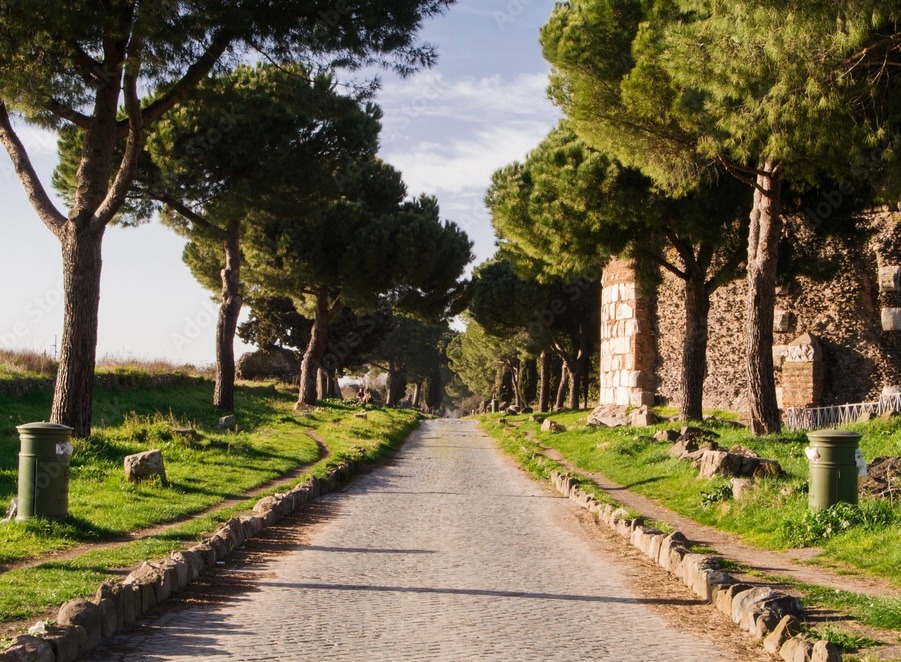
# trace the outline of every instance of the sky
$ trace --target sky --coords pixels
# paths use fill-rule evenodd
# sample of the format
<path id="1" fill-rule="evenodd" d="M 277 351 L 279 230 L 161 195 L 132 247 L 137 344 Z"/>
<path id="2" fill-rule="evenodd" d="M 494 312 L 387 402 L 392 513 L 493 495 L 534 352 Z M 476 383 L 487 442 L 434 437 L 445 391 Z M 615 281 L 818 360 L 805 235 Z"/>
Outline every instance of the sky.
<path id="1" fill-rule="evenodd" d="M 438 196 L 443 217 L 460 225 L 475 242 L 476 264 L 492 256 L 495 248 L 490 219 L 482 201 L 493 171 L 528 154 L 558 121 L 561 113 L 546 98 L 548 66 L 541 55 L 537 34 L 553 9 L 553 0 L 460 0 L 444 15 L 427 22 L 421 37 L 438 47 L 438 65 L 404 80 L 384 72 L 377 100 L 384 112 L 380 156 L 401 170 L 411 195 L 426 193 Z M 125 359 L 167 359 L 177 363 L 208 364 L 213 362 L 217 303 L 195 281 L 181 259 L 184 240 L 155 222 L 136 228 L 109 227 L 104 238 L 98 349 L 98 356 Z M 40 222 L 28 202 L 5 150 L 0 149 L 0 281 L 4 287 L 0 312 L 0 348 L 37 350 L 53 354 L 61 334 L 63 310 L 60 244 Z M 56 135 L 18 124 L 20 134 L 47 188 L 56 162 Z M 237 354 L 253 349 L 236 341 Z"/>

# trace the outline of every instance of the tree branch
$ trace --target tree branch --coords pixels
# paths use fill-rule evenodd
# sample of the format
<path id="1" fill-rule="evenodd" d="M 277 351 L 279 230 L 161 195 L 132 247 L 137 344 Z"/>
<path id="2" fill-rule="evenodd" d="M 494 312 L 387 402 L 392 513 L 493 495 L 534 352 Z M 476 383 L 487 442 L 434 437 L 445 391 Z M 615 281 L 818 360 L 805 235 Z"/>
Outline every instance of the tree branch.
<path id="1" fill-rule="evenodd" d="M 701 243 L 699 247 L 697 260 L 699 269 L 701 273 L 706 273 L 712 262 L 715 251 L 715 247 L 709 243 Z"/>
<path id="2" fill-rule="evenodd" d="M 680 270 L 666 260 L 656 252 L 645 247 L 639 246 L 637 250 L 655 262 L 681 279 L 686 280 L 688 279 L 688 274 Z"/>
<path id="3" fill-rule="evenodd" d="M 91 124 L 91 119 L 89 116 L 77 111 L 54 99 L 49 99 L 46 103 L 46 108 L 55 115 L 70 122 L 74 125 L 86 130 Z"/>
<path id="4" fill-rule="evenodd" d="M 96 226 L 102 226 L 108 224 L 122 207 L 134 181 L 141 152 L 143 148 L 144 129 L 140 101 L 137 89 L 137 80 L 140 69 L 141 56 L 143 49 L 143 37 L 134 34 L 127 50 L 123 83 L 123 89 L 128 127 L 127 140 L 122 161 L 106 197 L 93 216 L 91 223 Z"/>
<path id="5" fill-rule="evenodd" d="M 758 184 L 755 178 L 758 176 L 765 176 L 770 177 L 775 175 L 778 169 L 778 165 L 773 171 L 769 172 L 741 165 L 720 155 L 716 158 L 734 178 L 756 189 L 763 194 L 768 196 L 769 192 Z"/>
<path id="6" fill-rule="evenodd" d="M 48 195 L 35 170 L 24 146 L 12 126 L 5 102 L 0 102 L 0 141 L 5 147 L 13 163 L 14 168 L 23 185 L 27 196 L 42 222 L 57 236 L 67 221 L 67 217 L 57 209 Z"/>
<path id="7" fill-rule="evenodd" d="M 95 84 L 100 76 L 100 64 L 92 57 L 80 47 L 74 46 L 71 52 L 73 63 L 80 73 L 82 78 L 89 84 Z"/>
<path id="8" fill-rule="evenodd" d="M 692 244 L 678 236 L 668 225 L 664 225 L 664 234 L 677 251 L 685 266 L 686 279 L 697 273 L 700 269 Z"/>
<path id="9" fill-rule="evenodd" d="M 856 68 L 867 59 L 870 52 L 880 47 L 887 46 L 883 59 L 887 59 L 888 53 L 897 48 L 901 42 L 901 33 L 893 33 L 882 38 L 868 45 L 859 51 L 844 59 L 844 63 L 849 66 L 842 76 L 847 76 Z"/>
<path id="10" fill-rule="evenodd" d="M 164 94 L 142 110 L 142 121 L 147 127 L 160 119 L 163 115 L 186 97 L 213 68 L 231 43 L 234 37 L 230 31 L 223 30 L 215 35 L 204 53 L 189 67 L 184 76 L 180 79 Z M 120 138 L 127 136 L 128 128 L 124 121 L 120 121 L 119 126 Z"/>
<path id="11" fill-rule="evenodd" d="M 224 239 L 226 235 L 224 230 L 215 225 L 203 216 L 196 212 L 183 202 L 165 192 L 161 193 L 151 194 L 147 196 L 155 199 L 169 207 L 191 223 L 203 231 L 219 239 Z"/>

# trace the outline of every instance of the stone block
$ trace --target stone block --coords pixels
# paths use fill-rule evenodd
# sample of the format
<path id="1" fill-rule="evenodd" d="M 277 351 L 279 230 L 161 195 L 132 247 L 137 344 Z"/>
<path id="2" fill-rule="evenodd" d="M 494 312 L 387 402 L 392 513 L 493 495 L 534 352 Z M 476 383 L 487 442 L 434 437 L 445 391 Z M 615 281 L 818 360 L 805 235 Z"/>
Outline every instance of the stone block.
<path id="1" fill-rule="evenodd" d="M 768 635 L 764 638 L 764 647 L 770 654 L 777 655 L 785 642 L 789 639 L 801 633 L 803 628 L 801 624 L 795 616 L 791 615 L 785 615 Z"/>
<path id="2" fill-rule="evenodd" d="M 786 662 L 809 662 L 813 651 L 813 644 L 800 636 L 787 639 L 780 649 L 778 655 Z"/>
<path id="3" fill-rule="evenodd" d="M 102 583 L 95 595 L 94 602 L 101 606 L 102 612 L 102 601 L 107 599 L 112 600 L 115 607 L 115 620 L 114 631 L 120 630 L 124 625 L 124 617 L 125 601 L 123 597 L 123 584 L 111 581 Z M 127 599 L 132 600 L 130 592 Z"/>
<path id="4" fill-rule="evenodd" d="M 551 419 L 545 419 L 541 426 L 541 432 L 551 432 L 555 433 L 560 432 L 565 432 L 566 430 L 565 426 L 556 422 Z"/>
<path id="5" fill-rule="evenodd" d="M 754 636 L 761 639 L 767 636 L 777 627 L 780 622 L 781 617 L 777 614 L 769 609 L 765 609 L 757 615 L 752 627 L 749 628 L 749 632 Z"/>
<path id="6" fill-rule="evenodd" d="M 173 577 L 174 581 L 173 590 L 178 591 L 183 590 L 188 584 L 190 580 L 190 572 L 187 560 L 182 552 L 176 552 L 170 555 L 171 565 L 173 572 Z"/>
<path id="7" fill-rule="evenodd" d="M 616 320 L 625 320 L 634 319 L 635 313 L 633 306 L 626 303 L 619 303 L 616 307 Z"/>
<path id="8" fill-rule="evenodd" d="M 136 621 L 138 614 L 136 610 L 136 605 L 135 590 L 133 586 L 122 584 L 120 587 L 120 599 L 122 607 L 123 621 L 123 627 L 132 624 Z"/>
<path id="9" fill-rule="evenodd" d="M 901 291 L 901 266 L 897 265 L 886 265 L 879 268 L 879 291 L 888 293 Z"/>
<path id="10" fill-rule="evenodd" d="M 842 658 L 840 651 L 835 645 L 825 640 L 821 640 L 814 643 L 811 653 L 810 662 L 841 662 Z"/>
<path id="11" fill-rule="evenodd" d="M 756 488 L 756 484 L 754 480 L 750 478 L 733 478 L 731 481 L 731 486 L 733 499 L 739 500 L 748 495 Z"/>
<path id="12" fill-rule="evenodd" d="M 669 571 L 669 566 L 670 552 L 673 547 L 678 547 L 687 548 L 689 541 L 681 532 L 676 531 L 665 537 L 661 543 L 660 551 L 657 561 L 660 566 Z"/>
<path id="13" fill-rule="evenodd" d="M 732 614 L 732 604 L 735 596 L 753 588 L 750 584 L 737 583 L 724 588 L 724 590 L 717 591 L 714 602 L 714 604 L 719 611 L 731 618 Z"/>
<path id="14" fill-rule="evenodd" d="M 207 542 L 213 550 L 215 554 L 215 561 L 217 562 L 224 561 L 228 555 L 229 551 L 228 543 L 223 536 L 216 534 L 204 542 Z"/>
<path id="15" fill-rule="evenodd" d="M 219 429 L 228 430 L 235 430 L 237 426 L 237 421 L 235 415 L 229 415 L 219 418 L 218 425 Z"/>
<path id="16" fill-rule="evenodd" d="M 15 638 L 10 646 L 0 652 L 0 662 L 55 662 L 56 658 L 53 648 L 48 642 L 39 637 L 28 635 L 22 635 Z"/>
<path id="17" fill-rule="evenodd" d="M 68 626 L 66 627 L 55 627 L 49 628 L 47 634 L 43 635 L 43 639 L 51 646 L 55 655 L 56 662 L 73 662 L 78 658 L 80 649 L 86 645 L 86 640 L 87 636 L 84 628 L 77 626 Z"/>
<path id="18" fill-rule="evenodd" d="M 790 329 L 794 318 L 793 314 L 789 311 L 778 309 L 774 310 L 774 332 L 779 333 L 787 333 Z"/>
<path id="19" fill-rule="evenodd" d="M 99 601 L 98 606 L 100 610 L 101 630 L 102 637 L 109 637 L 113 635 L 117 632 L 117 605 L 115 601 L 109 598 L 104 598 Z"/>
<path id="20" fill-rule="evenodd" d="M 617 519 L 615 526 L 615 530 L 617 534 L 625 538 L 630 538 L 634 524 L 634 520 L 626 519 Z"/>
<path id="21" fill-rule="evenodd" d="M 215 551 L 212 546 L 205 542 L 201 542 L 187 550 L 198 555 L 204 568 L 212 568 L 215 564 L 216 558 Z"/>
<path id="22" fill-rule="evenodd" d="M 95 603 L 79 599 L 75 599 L 64 603 L 60 608 L 57 618 L 57 623 L 62 626 L 75 625 L 83 627 L 86 633 L 85 649 L 79 651 L 79 655 L 92 649 L 100 643 L 102 636 L 100 608 Z"/>
<path id="23" fill-rule="evenodd" d="M 662 544 L 666 536 L 661 533 L 650 536 L 650 539 L 646 553 L 650 558 L 656 562 L 659 557 Z"/>
<path id="24" fill-rule="evenodd" d="M 732 602 L 732 620 L 736 623 L 740 623 L 744 614 L 750 612 L 760 613 L 766 609 L 778 614 L 780 618 L 786 615 L 796 615 L 801 613 L 802 607 L 800 600 L 792 596 L 787 595 L 769 587 L 757 587 L 735 595 Z"/>
<path id="25" fill-rule="evenodd" d="M 613 514 L 616 509 L 610 504 L 605 504 L 601 512 L 601 519 L 604 523 L 609 525 L 612 524 L 613 518 Z"/>
<path id="26" fill-rule="evenodd" d="M 750 609 L 752 610 L 742 611 L 740 619 L 737 623 L 740 629 L 750 633 L 754 631 L 756 626 L 756 621 L 761 612 L 755 609 Z"/>
<path id="27" fill-rule="evenodd" d="M 168 482 L 166 476 L 163 456 L 161 450 L 152 450 L 144 452 L 126 456 L 123 461 L 126 478 L 128 481 L 134 483 L 152 479 L 158 477 L 165 486 Z"/>
<path id="28" fill-rule="evenodd" d="M 901 308 L 883 307 L 881 313 L 882 327 L 883 331 L 897 331 L 901 330 Z"/>
<path id="29" fill-rule="evenodd" d="M 635 548 L 641 549 L 644 541 L 645 533 L 645 528 L 640 525 L 634 527 L 630 533 L 630 542 Z"/>

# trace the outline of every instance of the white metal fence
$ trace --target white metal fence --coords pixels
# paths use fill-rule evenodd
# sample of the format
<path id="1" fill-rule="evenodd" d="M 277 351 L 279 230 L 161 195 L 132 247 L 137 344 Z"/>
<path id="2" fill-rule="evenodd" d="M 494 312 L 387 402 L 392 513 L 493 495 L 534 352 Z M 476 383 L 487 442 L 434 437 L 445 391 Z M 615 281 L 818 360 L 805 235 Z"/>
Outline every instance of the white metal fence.
<path id="1" fill-rule="evenodd" d="M 784 413 L 785 427 L 790 430 L 812 430 L 838 427 L 859 421 L 864 415 L 878 416 L 886 412 L 896 413 L 901 411 L 901 393 L 883 395 L 878 402 L 859 403 L 821 407 L 795 407 L 787 408 Z"/>

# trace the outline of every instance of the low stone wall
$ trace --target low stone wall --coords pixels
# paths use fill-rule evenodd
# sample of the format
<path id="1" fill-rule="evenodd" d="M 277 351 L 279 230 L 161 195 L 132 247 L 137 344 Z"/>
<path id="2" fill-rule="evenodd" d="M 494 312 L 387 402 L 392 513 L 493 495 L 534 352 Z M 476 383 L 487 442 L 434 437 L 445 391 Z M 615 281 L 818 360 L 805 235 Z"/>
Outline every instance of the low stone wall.
<path id="1" fill-rule="evenodd" d="M 841 654 L 834 645 L 826 641 L 812 641 L 803 634 L 799 618 L 804 608 L 799 599 L 769 587 L 744 584 L 722 570 L 716 556 L 690 553 L 690 543 L 682 533 L 676 532 L 669 535 L 644 525 L 641 518 L 629 519 L 627 510 L 607 504 L 602 504 L 580 488 L 573 476 L 557 471 L 552 471 L 549 478 L 559 492 L 594 514 L 598 520 L 623 537 L 662 568 L 680 580 L 700 598 L 714 606 L 745 631 L 762 640 L 765 650 L 787 661 L 802 660 L 813 662 L 840 662 Z"/>
<path id="2" fill-rule="evenodd" d="M 152 562 L 144 562 L 120 582 L 107 582 L 101 585 L 92 600 L 70 600 L 61 606 L 55 625 L 41 624 L 32 629 L 43 631 L 17 637 L 8 648 L 0 652 L 0 662 L 70 662 L 93 649 L 105 638 L 128 626 L 198 578 L 203 572 L 225 561 L 233 551 L 287 515 L 344 484 L 364 467 L 363 450 L 359 455 L 331 468 L 325 478 L 312 478 L 285 493 L 262 498 L 255 504 L 252 513 L 233 517 L 197 545 Z"/>

